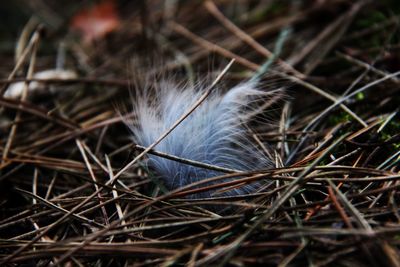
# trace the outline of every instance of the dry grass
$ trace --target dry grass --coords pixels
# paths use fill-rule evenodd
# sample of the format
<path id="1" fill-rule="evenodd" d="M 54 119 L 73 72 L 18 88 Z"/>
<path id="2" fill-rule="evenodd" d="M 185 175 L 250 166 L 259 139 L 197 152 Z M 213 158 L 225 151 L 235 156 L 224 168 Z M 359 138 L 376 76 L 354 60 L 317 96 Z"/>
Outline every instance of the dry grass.
<path id="1" fill-rule="evenodd" d="M 120 2 L 119 7 L 123 20 L 118 30 L 91 44 L 83 44 L 68 28 L 68 20 L 83 4 L 62 5 L 51 1 L 19 1 L 18 8 L 34 13 L 39 18 L 26 24 L 19 40 L 16 58 L 12 46 L 1 47 L 2 63 L 0 69 L 2 94 L 14 82 L 23 82 L 23 91 L 17 99 L 0 97 L 0 152 L 0 265 L 131 266 L 251 266 L 400 266 L 400 187 L 399 48 L 400 32 L 398 27 L 400 8 L 396 1 L 222 1 L 174 1 Z M 273 67 L 263 82 L 287 86 L 285 103 L 274 111 L 274 125 L 254 124 L 252 136 L 274 156 L 277 168 L 240 173 L 225 169 L 226 175 L 210 179 L 239 178 L 217 185 L 220 189 L 263 180 L 266 187 L 260 192 L 240 197 L 187 200 L 185 196 L 212 188 L 198 184 L 163 193 L 141 163 L 146 153 L 158 153 L 131 143 L 129 133 L 114 106 L 130 106 L 129 88 L 134 87 L 135 74 L 149 58 L 162 57 L 164 62 L 150 70 L 156 74 L 167 72 L 186 80 L 209 76 L 209 71 L 225 65 L 232 59 L 236 60 L 221 78 L 228 85 L 252 76 L 272 54 L 281 30 L 289 26 L 291 30 Z M 39 80 L 33 73 L 55 67 L 56 63 L 79 74 L 79 78 Z M 28 91 L 29 83 L 41 81 L 46 89 L 36 92 Z M 209 206 L 230 207 L 222 214 Z M 192 165 L 196 163 L 160 154 Z M 203 165 L 206 169 L 219 167 Z"/>

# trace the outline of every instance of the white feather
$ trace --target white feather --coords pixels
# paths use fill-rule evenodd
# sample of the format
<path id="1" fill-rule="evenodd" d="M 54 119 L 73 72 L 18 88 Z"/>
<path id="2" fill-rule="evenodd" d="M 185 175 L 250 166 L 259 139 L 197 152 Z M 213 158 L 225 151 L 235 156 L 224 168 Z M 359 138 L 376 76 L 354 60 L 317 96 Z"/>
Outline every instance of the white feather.
<path id="1" fill-rule="evenodd" d="M 242 119 L 251 108 L 248 107 L 252 101 L 259 100 L 270 93 L 257 89 L 257 82 L 246 82 L 234 87 L 224 95 L 217 90 L 213 93 L 163 140 L 156 146 L 155 150 L 179 157 L 226 168 L 247 171 L 270 167 L 272 162 L 251 142 L 246 133 Z M 204 92 L 200 85 L 194 86 L 179 85 L 169 82 L 162 82 L 157 87 L 155 95 L 146 94 L 137 98 L 134 104 L 134 111 L 137 117 L 137 123 L 129 125 L 138 144 L 142 146 L 149 146 L 163 133 L 168 129 L 186 112 L 191 108 L 194 103 Z M 181 163 L 153 155 L 149 155 L 148 164 L 164 182 L 170 190 L 178 188 L 200 180 L 223 174 L 218 172 Z M 233 195 L 249 193 L 254 190 L 255 186 L 249 185 L 227 191 L 222 195 Z M 210 197 L 212 192 L 208 192 L 191 197 Z"/>

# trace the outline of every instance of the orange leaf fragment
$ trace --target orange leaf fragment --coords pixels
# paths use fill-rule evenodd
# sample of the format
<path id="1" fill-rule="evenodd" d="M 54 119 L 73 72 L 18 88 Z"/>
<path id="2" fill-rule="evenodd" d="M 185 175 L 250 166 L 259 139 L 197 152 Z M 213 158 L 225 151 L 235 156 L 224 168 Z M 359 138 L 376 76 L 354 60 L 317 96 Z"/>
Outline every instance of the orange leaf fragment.
<path id="1" fill-rule="evenodd" d="M 71 24 L 71 28 L 81 33 L 84 42 L 89 43 L 102 38 L 109 33 L 115 30 L 119 27 L 120 23 L 120 18 L 117 11 L 114 1 L 108 0 L 109 1 L 104 1 L 90 8 L 84 9 L 77 13 L 72 19 Z"/>

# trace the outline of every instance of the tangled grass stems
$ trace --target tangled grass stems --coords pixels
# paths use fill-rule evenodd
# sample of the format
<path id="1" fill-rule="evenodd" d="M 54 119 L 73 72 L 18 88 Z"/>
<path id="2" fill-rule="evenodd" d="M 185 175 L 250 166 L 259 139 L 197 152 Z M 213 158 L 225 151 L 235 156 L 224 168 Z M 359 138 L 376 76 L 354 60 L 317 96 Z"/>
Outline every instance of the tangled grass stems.
<path id="1" fill-rule="evenodd" d="M 318 1 L 310 5 L 307 1 L 290 2 L 245 0 L 232 5 L 225 1 L 209 1 L 203 3 L 170 1 L 168 9 L 153 2 L 122 4 L 121 27 L 94 44 L 82 45 L 77 36 L 72 36 L 67 22 L 47 35 L 40 29 L 40 44 L 34 52 L 35 28 L 23 25 L 25 42 L 20 43 L 15 61 L 13 47 L 5 45 L 0 47 L 3 63 L 0 68 L 2 93 L 17 82 L 25 82 L 28 94 L 23 100 L 0 97 L 0 151 L 3 160 L 0 169 L 0 264 L 121 266 L 126 265 L 176 265 L 203 266 L 207 265 L 280 266 L 312 265 L 317 266 L 398 266 L 400 252 L 399 169 L 398 56 L 398 30 L 396 23 L 399 12 L 390 1 Z M 151 78 L 169 70 L 174 72 L 176 79 L 192 80 L 233 58 L 237 61 L 224 76 L 223 83 L 229 88 L 250 77 L 272 54 L 281 29 L 291 28 L 277 60 L 259 80 L 264 84 L 290 84 L 284 106 L 277 105 L 265 116 L 272 124 L 260 124 L 256 117 L 246 128 L 246 134 L 273 158 L 273 167 L 241 171 L 189 160 L 132 143 L 123 120 L 137 120 L 136 114 L 118 115 L 114 103 L 130 104 L 129 89 L 139 90 L 127 70 L 127 60 L 140 53 L 145 58 L 157 49 L 166 62 L 150 70 Z M 216 171 L 221 174 L 165 193 L 153 182 L 154 170 L 144 168 L 144 159 L 152 154 L 182 163 Z M 66 48 L 65 67 L 79 72 L 77 79 L 34 79 L 31 75 L 43 70 L 54 69 L 58 44 L 62 38 Z M 262 185 L 250 194 L 230 196 L 217 194 L 252 183 Z M 51 14 L 37 10 L 35 6 L 26 4 L 27 14 L 38 14 L 43 25 L 54 25 Z M 47 1 L 45 5 L 62 19 L 65 11 Z M 188 197 L 207 191 L 217 192 L 210 198 Z M 44 89 L 30 91 L 33 83 L 42 85 Z M 141 69 L 141 64 L 132 63 L 131 69 Z"/>

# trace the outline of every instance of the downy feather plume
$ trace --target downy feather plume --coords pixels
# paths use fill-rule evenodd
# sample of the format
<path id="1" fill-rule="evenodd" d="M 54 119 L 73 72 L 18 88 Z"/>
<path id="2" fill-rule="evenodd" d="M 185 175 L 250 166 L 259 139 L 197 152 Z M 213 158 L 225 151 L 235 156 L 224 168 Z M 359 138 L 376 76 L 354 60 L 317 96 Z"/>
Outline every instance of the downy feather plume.
<path id="1" fill-rule="evenodd" d="M 251 140 L 245 127 L 250 113 L 254 114 L 257 109 L 261 104 L 254 107 L 254 103 L 265 102 L 271 94 L 276 96 L 276 92 L 267 92 L 258 88 L 258 81 L 250 80 L 234 87 L 224 94 L 217 89 L 164 139 L 155 147 L 156 151 L 187 159 L 220 167 L 243 171 L 248 171 L 271 167 L 272 162 Z M 155 86 L 155 93 L 138 96 L 133 104 L 135 114 L 137 118 L 136 122 L 128 125 L 134 136 L 135 142 L 139 145 L 148 147 L 178 120 L 184 113 L 188 111 L 204 92 L 202 85 L 181 85 L 170 82 L 164 81 Z M 171 190 L 208 178 L 225 174 L 221 172 L 193 166 L 154 155 L 148 154 L 147 164 L 163 182 L 167 188 Z M 230 196 L 244 194 L 254 191 L 259 185 L 254 183 L 219 193 L 210 190 L 206 192 L 190 196 L 192 198 L 206 198 L 214 196 Z M 218 180 L 219 184 L 227 180 Z"/>

